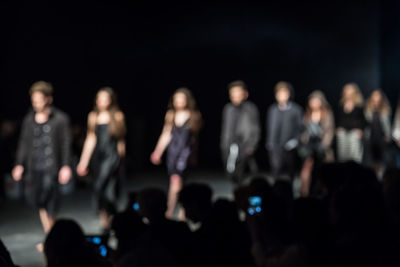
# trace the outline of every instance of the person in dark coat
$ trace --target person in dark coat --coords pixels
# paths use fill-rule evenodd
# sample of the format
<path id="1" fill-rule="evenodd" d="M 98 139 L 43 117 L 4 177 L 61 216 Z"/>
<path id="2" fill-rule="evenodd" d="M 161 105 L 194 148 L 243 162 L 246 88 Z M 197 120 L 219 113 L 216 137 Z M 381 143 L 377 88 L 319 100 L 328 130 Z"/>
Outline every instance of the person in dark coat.
<path id="1" fill-rule="evenodd" d="M 33 110 L 26 115 L 23 121 L 17 152 L 16 164 L 12 171 L 13 178 L 18 182 L 24 175 L 25 185 L 29 185 L 27 192 L 27 198 L 35 207 L 39 209 L 39 214 L 44 231 L 48 233 L 54 223 L 55 217 L 59 207 L 59 201 L 58 182 L 62 184 L 68 183 L 72 175 L 70 164 L 70 148 L 71 140 L 68 115 L 51 105 L 53 100 L 52 94 L 53 90 L 51 83 L 39 81 L 34 83 L 30 89 L 30 93 Z"/>
<path id="2" fill-rule="evenodd" d="M 266 125 L 267 131 L 266 144 L 266 148 L 269 153 L 270 166 L 274 177 L 277 178 L 277 176 L 286 172 L 292 178 L 294 177 L 295 167 L 295 153 L 298 146 L 302 130 L 303 113 L 302 109 L 299 105 L 292 101 L 294 94 L 292 84 L 282 81 L 276 84 L 275 89 L 275 97 L 277 102 L 270 106 L 267 113 L 267 120 Z"/>
<path id="3" fill-rule="evenodd" d="M 246 167 L 249 167 L 251 172 L 257 172 L 257 165 L 254 158 L 254 154 L 257 148 L 260 137 L 260 133 L 259 112 L 256 106 L 251 101 L 247 100 L 249 94 L 246 85 L 243 81 L 233 81 L 228 85 L 229 93 L 230 103 L 226 104 L 223 110 L 222 119 L 222 124 L 220 145 L 223 161 L 226 167 L 226 171 L 230 175 L 234 182 L 240 183 L 243 179 L 243 177 Z"/>

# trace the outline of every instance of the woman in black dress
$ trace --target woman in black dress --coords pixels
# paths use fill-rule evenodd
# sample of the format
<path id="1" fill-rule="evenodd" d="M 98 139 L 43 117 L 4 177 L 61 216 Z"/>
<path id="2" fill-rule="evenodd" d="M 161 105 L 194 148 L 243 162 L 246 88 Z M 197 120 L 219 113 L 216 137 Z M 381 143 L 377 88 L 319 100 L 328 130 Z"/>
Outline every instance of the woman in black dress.
<path id="1" fill-rule="evenodd" d="M 386 149 L 391 140 L 391 127 L 390 123 L 391 113 L 391 107 L 384 93 L 379 89 L 373 91 L 366 102 L 365 115 L 368 125 L 365 132 L 365 147 L 364 160 L 367 165 L 373 167 L 376 172 L 379 176 L 383 173 L 383 164 L 384 162 Z"/>
<path id="2" fill-rule="evenodd" d="M 87 134 L 80 160 L 77 167 L 77 174 L 83 176 L 88 173 L 89 162 L 92 163 L 93 168 L 95 203 L 99 212 L 102 227 L 105 229 L 109 227 L 109 219 L 115 209 L 114 205 L 116 204 L 117 196 L 117 186 L 116 173 L 121 160 L 125 155 L 125 135 L 126 131 L 124 115 L 118 106 L 115 94 L 111 87 L 105 87 L 100 89 L 96 95 L 94 109 L 88 114 L 88 129 Z"/>
<path id="3" fill-rule="evenodd" d="M 156 165 L 160 164 L 163 153 L 167 148 L 167 161 L 166 163 L 170 180 L 168 199 L 168 206 L 165 217 L 172 218 L 174 213 L 177 201 L 177 193 L 182 189 L 182 179 L 188 163 L 189 158 L 192 153 L 198 133 L 201 127 L 201 113 L 197 110 L 195 101 L 190 91 L 186 88 L 178 88 L 171 98 L 165 118 L 163 129 L 156 146 L 150 158 L 151 162 Z"/>

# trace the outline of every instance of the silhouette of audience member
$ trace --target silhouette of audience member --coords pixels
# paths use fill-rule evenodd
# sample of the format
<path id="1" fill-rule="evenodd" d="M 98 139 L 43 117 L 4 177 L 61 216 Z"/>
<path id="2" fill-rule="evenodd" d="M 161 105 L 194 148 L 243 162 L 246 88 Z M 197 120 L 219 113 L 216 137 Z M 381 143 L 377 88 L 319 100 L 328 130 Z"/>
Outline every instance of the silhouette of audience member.
<path id="1" fill-rule="evenodd" d="M 181 205 L 182 205 L 186 219 L 194 223 L 200 223 L 200 228 L 193 232 L 193 261 L 198 264 L 194 266 L 215 266 L 214 264 L 215 258 L 213 258 L 216 254 L 214 247 L 209 247 L 209 243 L 213 242 L 215 236 L 212 236 L 209 232 L 210 225 L 209 224 L 212 208 L 212 190 L 207 184 L 193 183 L 184 186 L 180 192 L 178 200 Z"/>
<path id="2" fill-rule="evenodd" d="M 326 238 L 331 246 L 328 261 L 330 266 L 385 266 L 385 260 L 383 256 L 387 246 L 383 237 L 384 216 L 383 199 L 381 187 L 373 170 L 364 167 L 354 162 L 349 162 L 340 164 L 328 165 L 329 172 L 325 171 L 321 177 L 326 180 L 324 182 L 326 188 L 325 201 L 325 209 L 329 211 L 330 236 Z"/>
<path id="3" fill-rule="evenodd" d="M 249 185 L 248 193 L 250 197 L 257 196 L 261 198 L 261 210 L 256 213 L 246 212 L 246 220 L 252 241 L 252 246 L 251 251 L 257 266 L 307 266 L 307 254 L 305 249 L 294 242 L 290 222 L 290 217 L 291 198 L 287 196 L 286 184 L 278 184 L 276 188 L 271 188 L 264 178 L 255 178 Z"/>
<path id="4" fill-rule="evenodd" d="M 385 263 L 387 267 L 388 266 L 400 266 L 400 258 L 398 255 L 398 249 L 400 246 L 400 169 L 396 168 L 392 168 L 385 171 L 383 178 L 383 191 L 385 207 L 386 217 L 386 232 L 387 240 L 389 247 L 388 251 L 386 258 L 389 260 Z"/>
<path id="5" fill-rule="evenodd" d="M 167 219 L 165 215 L 167 208 L 167 196 L 161 189 L 155 188 L 148 188 L 139 192 L 137 196 L 137 202 L 139 206 L 139 214 L 145 218 L 148 222 L 148 227 L 143 237 L 144 239 L 155 240 L 161 244 L 171 255 L 176 260 L 178 264 L 177 266 L 187 266 L 190 260 L 191 246 L 191 233 L 186 223 Z"/>
<path id="6" fill-rule="evenodd" d="M 212 191 L 210 187 L 206 184 L 192 183 L 193 184 L 188 184 L 183 187 L 179 194 L 179 202 L 183 207 L 185 214 L 186 219 L 196 223 L 199 222 L 204 222 L 209 215 L 211 211 L 212 207 Z"/>
<path id="7" fill-rule="evenodd" d="M 322 201 L 316 198 L 301 198 L 294 200 L 293 209 L 293 217 L 292 224 L 294 239 L 297 244 L 307 250 L 308 266 L 312 267 L 327 266 L 328 264 L 326 261 L 329 252 L 327 243 L 328 231 L 328 215 L 324 208 Z"/>
<path id="8" fill-rule="evenodd" d="M 118 241 L 118 247 L 115 262 L 115 266 L 122 267 L 129 267 L 133 266 L 137 267 L 146 266 L 180 266 L 169 250 L 161 242 L 156 236 L 152 236 L 148 231 L 148 227 L 142 222 L 142 218 L 136 213 L 131 211 L 126 211 L 121 213 L 116 214 L 112 222 L 111 229 L 113 230 Z"/>
<path id="9" fill-rule="evenodd" d="M 11 258 L 10 254 L 5 246 L 1 240 L 0 238 L 0 266 L 5 267 L 13 267 L 15 266 Z"/>
<path id="10" fill-rule="evenodd" d="M 145 224 L 142 222 L 142 218 L 135 212 L 131 210 L 118 213 L 114 216 L 111 224 L 111 228 L 113 231 L 118 241 L 117 249 L 114 261 L 118 263 L 137 245 L 137 241 L 142 235 L 146 228 Z"/>
<path id="11" fill-rule="evenodd" d="M 183 264 L 187 258 L 186 250 L 189 250 L 188 243 L 185 238 L 189 236 L 190 232 L 185 223 L 172 221 L 165 218 L 165 212 L 167 208 L 167 197 L 163 191 L 155 188 L 149 188 L 136 193 L 130 193 L 130 206 L 123 212 L 116 215 L 112 223 L 112 228 L 118 241 L 116 265 L 120 267 L 131 266 L 187 266 Z M 135 206 L 137 211 L 133 210 Z"/>
<path id="12" fill-rule="evenodd" d="M 238 214 L 238 209 L 236 203 L 223 199 L 219 199 L 214 203 L 211 215 L 209 218 L 208 223 L 204 223 L 200 233 L 208 237 L 207 245 L 211 258 L 215 260 L 212 263 L 213 266 L 245 266 L 250 267 L 255 265 L 250 251 L 251 247 L 251 239 L 246 224 L 240 221 Z"/>
<path id="13" fill-rule="evenodd" d="M 131 195 L 129 206 L 124 212 L 116 214 L 112 223 L 112 228 L 118 241 L 118 246 L 112 266 L 173 266 L 181 267 L 224 266 L 269 267 L 288 266 L 292 267 L 315 266 L 339 267 L 344 266 L 400 266 L 400 259 L 397 254 L 400 243 L 400 169 L 387 169 L 380 185 L 374 170 L 354 162 L 330 163 L 319 166 L 312 177 L 316 185 L 313 197 L 294 199 L 290 183 L 279 179 L 272 187 L 264 177 L 254 177 L 248 185 L 243 185 L 235 189 L 235 202 L 223 199 L 212 202 L 213 190 L 206 184 L 194 183 L 185 185 L 179 194 L 179 202 L 182 206 L 187 220 L 201 224 L 198 229 L 191 233 L 186 223 L 169 220 L 165 216 L 167 205 L 167 197 L 164 191 L 156 188 L 148 188 Z M 58 220 L 48 235 L 45 244 L 45 253 L 48 266 L 111 266 L 111 263 L 100 257 L 86 241 L 81 229 L 73 220 Z M 0 260 L 12 264 L 9 254 L 0 241 Z M 258 212 L 251 212 L 252 205 L 250 200 L 255 198 L 261 199 Z M 246 214 L 246 222 L 240 221 L 238 210 Z"/>
<path id="14" fill-rule="evenodd" d="M 387 218 L 391 225 L 395 227 L 400 226 L 400 169 L 393 168 L 391 169 L 387 169 L 383 177 L 383 190 L 385 205 L 385 209 L 387 216 Z"/>
<path id="15" fill-rule="evenodd" d="M 245 227 L 240 221 L 238 216 L 237 207 L 234 203 L 226 200 L 218 200 L 213 206 L 212 199 L 212 189 L 206 184 L 193 183 L 185 186 L 179 194 L 179 201 L 182 205 L 187 219 L 193 222 L 201 223 L 200 228 L 193 233 L 194 262 L 197 262 L 197 266 L 254 266 L 250 252 L 250 240 L 249 235 Z"/>
<path id="16" fill-rule="evenodd" d="M 85 237 L 81 228 L 75 221 L 67 219 L 60 219 L 57 220 L 47 236 L 44 245 L 44 251 L 48 267 L 69 267 L 73 266 L 75 267 L 86 266 L 111 267 L 112 265 L 106 260 L 101 257 L 89 244 L 85 239 Z"/>

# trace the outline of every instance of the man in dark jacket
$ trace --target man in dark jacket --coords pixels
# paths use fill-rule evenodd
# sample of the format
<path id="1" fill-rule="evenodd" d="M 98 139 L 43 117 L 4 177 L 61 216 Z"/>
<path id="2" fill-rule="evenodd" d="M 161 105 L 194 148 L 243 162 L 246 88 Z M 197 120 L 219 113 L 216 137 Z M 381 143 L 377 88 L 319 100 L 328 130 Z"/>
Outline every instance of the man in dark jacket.
<path id="1" fill-rule="evenodd" d="M 276 103 L 270 106 L 267 113 L 267 120 L 266 125 L 267 127 L 266 148 L 269 153 L 269 157 L 271 170 L 274 177 L 275 178 L 281 174 L 286 173 L 292 178 L 294 178 L 295 166 L 295 153 L 299 143 L 302 127 L 303 115 L 302 108 L 291 100 L 294 94 L 292 86 L 287 82 L 280 81 L 275 87 L 275 93 Z"/>
<path id="2" fill-rule="evenodd" d="M 247 100 L 248 96 L 248 91 L 244 81 L 235 81 L 228 84 L 230 103 L 226 104 L 223 111 L 221 137 L 220 146 L 227 173 L 232 177 L 233 181 L 239 183 L 242 181 L 245 169 L 248 165 L 252 172 L 258 171 L 254 156 L 260 137 L 260 132 L 259 113 L 257 107 L 251 102 Z"/>
<path id="3" fill-rule="evenodd" d="M 26 195 L 29 202 L 39 209 L 39 214 L 44 231 L 48 233 L 54 223 L 55 217 L 59 204 L 58 181 L 62 184 L 66 184 L 70 180 L 72 173 L 70 166 L 70 146 L 71 140 L 68 116 L 63 112 L 57 109 L 51 105 L 53 100 L 52 95 L 53 89 L 49 82 L 39 81 L 34 83 L 30 89 L 30 94 L 33 110 L 26 115 L 23 121 L 17 152 L 16 166 L 12 169 L 12 176 L 17 182 L 24 176 L 25 184 L 28 190 Z"/>

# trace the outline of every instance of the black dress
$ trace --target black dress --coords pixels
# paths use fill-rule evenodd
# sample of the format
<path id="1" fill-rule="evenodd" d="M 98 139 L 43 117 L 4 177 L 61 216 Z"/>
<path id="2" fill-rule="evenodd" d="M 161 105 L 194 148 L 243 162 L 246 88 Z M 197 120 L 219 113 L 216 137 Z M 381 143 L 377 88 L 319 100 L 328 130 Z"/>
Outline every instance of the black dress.
<path id="1" fill-rule="evenodd" d="M 369 139 L 366 140 L 366 146 L 367 154 L 370 154 L 366 156 L 371 161 L 381 161 L 384 159 L 385 143 L 385 133 L 380 118 L 380 114 L 377 112 L 373 112 L 372 117 L 372 119 L 369 126 L 370 130 L 370 134 Z"/>
<path id="2" fill-rule="evenodd" d="M 192 151 L 192 146 L 194 142 L 194 137 L 189 127 L 189 123 L 190 119 L 188 119 L 183 125 L 178 127 L 174 124 L 171 134 L 172 134 L 172 138 L 168 146 L 167 151 L 167 168 L 169 176 L 176 174 L 182 176 L 187 167 L 188 161 Z"/>
<path id="3" fill-rule="evenodd" d="M 117 149 L 117 139 L 111 136 L 108 128 L 108 124 L 97 124 L 95 131 L 97 138 L 96 146 L 92 158 L 92 167 L 94 179 L 94 184 L 95 204 L 98 209 L 106 210 L 107 212 L 111 213 L 115 210 L 114 206 L 117 200 L 117 176 L 116 176 L 120 160 Z"/>

